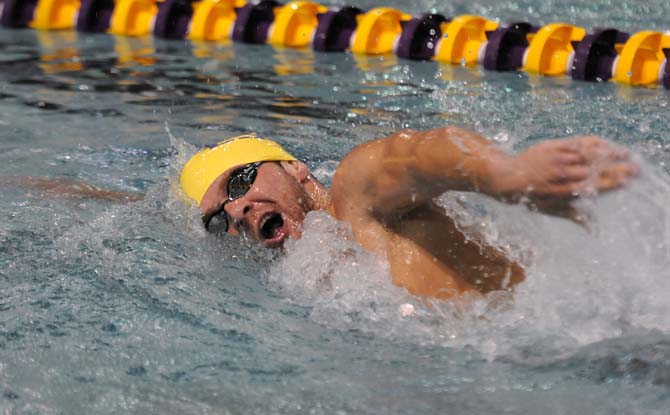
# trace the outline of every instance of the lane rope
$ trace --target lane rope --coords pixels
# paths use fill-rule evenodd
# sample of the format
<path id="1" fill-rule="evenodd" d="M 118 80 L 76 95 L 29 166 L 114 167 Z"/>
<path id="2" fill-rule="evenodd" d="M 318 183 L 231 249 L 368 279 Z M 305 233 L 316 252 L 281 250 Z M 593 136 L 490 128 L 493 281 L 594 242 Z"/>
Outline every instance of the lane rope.
<path id="1" fill-rule="evenodd" d="M 394 54 L 403 59 L 426 60 L 465 66 L 482 65 L 486 70 L 503 71 L 522 71 L 548 76 L 567 76 L 577 80 L 597 82 L 611 81 L 632 86 L 663 86 L 670 90 L 670 32 L 641 31 L 631 35 L 613 28 L 599 28 L 588 34 L 585 28 L 555 21 L 539 28 L 525 21 L 502 25 L 480 16 L 464 15 L 448 18 L 440 14 L 422 14 L 415 17 L 394 8 L 380 7 L 365 11 L 349 6 L 334 9 L 309 1 L 293 1 L 283 4 L 273 0 L 250 2 L 236 0 L 0 0 L 0 25 L 12 28 L 30 27 L 39 30 L 75 29 L 80 32 L 103 32 L 124 36 L 138 36 L 153 35 L 161 38 L 206 41 L 230 41 L 311 49 L 321 52 L 346 52 L 367 55 Z"/>

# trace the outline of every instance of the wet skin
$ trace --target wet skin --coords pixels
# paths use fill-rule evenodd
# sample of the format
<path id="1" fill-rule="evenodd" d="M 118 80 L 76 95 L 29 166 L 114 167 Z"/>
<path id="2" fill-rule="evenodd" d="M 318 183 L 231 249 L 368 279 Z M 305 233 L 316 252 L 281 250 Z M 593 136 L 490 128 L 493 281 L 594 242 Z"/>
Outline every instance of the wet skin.
<path id="1" fill-rule="evenodd" d="M 228 233 L 232 235 L 244 235 L 261 242 L 265 246 L 273 248 L 282 246 L 283 242 L 290 237 L 296 239 L 300 237 L 304 218 L 309 211 L 320 209 L 328 203 L 328 193 L 310 174 L 304 163 L 294 162 L 267 162 L 260 165 L 252 187 L 243 197 L 228 202 L 225 207 L 230 223 Z M 228 177 L 237 168 L 232 168 L 218 177 L 208 189 L 201 202 L 200 206 L 204 219 L 219 209 L 222 203 L 228 198 L 227 189 Z"/>
<path id="2" fill-rule="evenodd" d="M 454 126 L 425 132 L 403 131 L 387 138 L 369 142 L 356 147 L 343 159 L 334 176 L 332 189 L 328 190 L 313 178 L 302 162 L 269 162 L 261 164 L 254 184 L 245 196 L 227 203 L 225 210 L 232 222 L 228 232 L 235 235 L 244 234 L 270 247 L 280 247 L 287 238 L 300 238 L 303 217 L 311 210 L 325 210 L 338 219 L 350 224 L 357 242 L 366 249 L 389 262 L 393 281 L 413 294 L 438 298 L 450 298 L 462 293 L 508 289 L 524 279 L 523 268 L 491 246 L 468 240 L 449 217 L 433 203 L 434 198 L 450 190 L 481 192 L 504 202 L 515 203 L 522 201 L 539 212 L 575 219 L 569 203 L 572 199 L 620 187 L 638 172 L 637 166 L 629 160 L 628 152 L 598 137 L 579 137 L 543 142 L 515 156 L 506 154 L 475 133 Z M 222 174 L 210 187 L 200 205 L 204 217 L 216 211 L 227 198 L 226 183 L 232 169 Z"/>

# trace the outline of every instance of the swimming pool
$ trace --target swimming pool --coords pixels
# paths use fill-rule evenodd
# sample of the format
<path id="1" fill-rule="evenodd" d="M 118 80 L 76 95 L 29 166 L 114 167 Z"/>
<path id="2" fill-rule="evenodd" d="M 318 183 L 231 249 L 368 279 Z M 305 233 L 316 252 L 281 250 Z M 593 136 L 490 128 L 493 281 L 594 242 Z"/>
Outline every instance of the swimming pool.
<path id="1" fill-rule="evenodd" d="M 81 179 L 107 189 L 147 193 L 145 201 L 126 203 L 69 198 L 16 186 L 3 186 L 0 213 L 0 412 L 11 414 L 142 413 L 187 414 L 410 414 L 414 413 L 495 414 L 666 414 L 670 388 L 670 312 L 668 263 L 670 259 L 668 92 L 661 88 L 630 88 L 608 83 L 594 84 L 393 59 L 277 49 L 267 46 L 195 44 L 151 38 L 119 39 L 110 36 L 0 29 L 0 177 L 39 176 Z M 469 195 L 448 195 L 439 200 L 473 236 L 485 238 L 527 263 L 529 277 L 512 299 L 497 294 L 463 311 L 449 302 L 426 303 L 391 285 L 385 266 L 338 235 L 348 231 L 324 214 L 310 214 L 303 239 L 290 243 L 284 256 L 235 240 L 216 240 L 202 231 L 196 210 L 183 202 L 177 187 L 178 167 L 199 147 L 248 130 L 275 137 L 311 166 L 327 183 L 338 161 L 353 145 L 405 128 L 430 128 L 453 122 L 480 131 L 511 150 L 541 139 L 583 133 L 603 135 L 632 148 L 644 158 L 644 175 L 625 190 L 582 202 L 579 209 L 594 218 L 590 230 Z M 609 25 L 624 30 L 667 29 L 668 4 L 659 0 L 621 7 L 605 1 L 564 3 L 531 1 L 506 3 L 482 2 L 386 2 L 413 14 L 433 8 L 447 15 L 474 13 L 508 22 L 521 19 L 540 24 L 563 20 L 590 28 Z M 380 2 L 362 1 L 356 5 L 367 10 Z M 408 303 L 416 312 L 404 317 Z"/>

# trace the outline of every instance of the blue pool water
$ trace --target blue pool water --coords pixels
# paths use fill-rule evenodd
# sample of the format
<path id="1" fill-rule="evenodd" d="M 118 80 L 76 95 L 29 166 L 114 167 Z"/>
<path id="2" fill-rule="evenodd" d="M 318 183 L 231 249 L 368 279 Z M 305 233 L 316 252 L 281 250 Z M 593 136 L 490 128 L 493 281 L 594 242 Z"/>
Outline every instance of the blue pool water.
<path id="1" fill-rule="evenodd" d="M 193 44 L 186 42 L 2 29 L 0 33 L 0 414 L 395 414 L 667 414 L 670 403 L 670 142 L 669 91 L 585 83 L 393 59 L 275 49 L 267 46 Z M 342 156 L 356 144 L 405 128 L 426 129 L 450 123 L 473 128 L 514 152 L 538 140 L 576 134 L 600 134 L 634 150 L 643 167 L 642 176 L 625 189 L 577 204 L 591 218 L 589 229 L 468 194 L 444 195 L 439 201 L 469 235 L 489 241 L 526 264 L 528 278 L 512 297 L 495 293 L 469 307 L 415 298 L 391 284 L 386 266 L 343 237 L 348 229 L 322 213 L 308 216 L 303 239 L 289 242 L 284 256 L 238 240 L 214 238 L 202 231 L 196 209 L 185 203 L 176 183 L 180 166 L 199 147 L 245 131 L 273 137 L 303 159 L 326 184 Z M 412 13 L 434 9 L 448 15 L 475 13 L 506 22 L 524 19 L 537 24 L 566 20 L 590 28 L 609 25 L 623 30 L 668 29 L 669 3 L 656 0 L 623 6 L 609 1 L 549 2 L 476 2 L 385 2 Z M 105 189 L 146 194 L 145 200 L 127 203 L 67 197 L 34 186 L 16 186 L 16 178 L 28 176 L 82 180 Z M 356 4 L 366 10 L 380 3 L 365 0 Z"/>

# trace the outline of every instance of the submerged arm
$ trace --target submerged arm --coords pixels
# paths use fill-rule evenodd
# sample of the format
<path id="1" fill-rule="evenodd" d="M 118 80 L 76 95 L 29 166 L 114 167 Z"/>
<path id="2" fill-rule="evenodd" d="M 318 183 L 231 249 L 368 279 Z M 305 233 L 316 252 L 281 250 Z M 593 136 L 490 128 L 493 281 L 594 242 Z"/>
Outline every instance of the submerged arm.
<path id="1" fill-rule="evenodd" d="M 0 179 L 0 184 L 7 186 L 12 186 L 38 190 L 56 196 L 60 196 L 80 198 L 91 198 L 117 202 L 129 202 L 143 200 L 143 195 L 138 193 L 134 193 L 104 190 L 83 181 L 63 178 L 55 178 L 33 177 L 25 176 L 27 177 L 8 177 Z"/>

